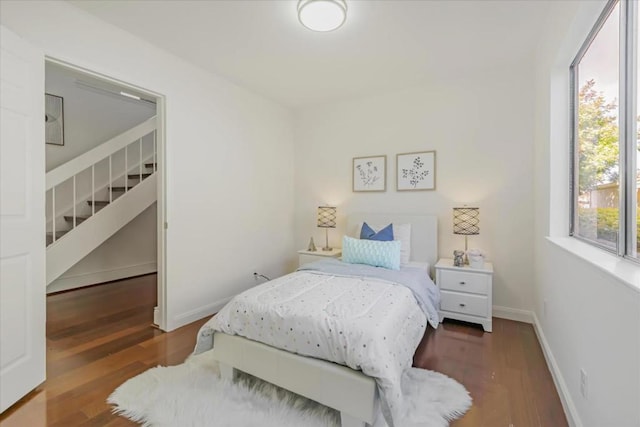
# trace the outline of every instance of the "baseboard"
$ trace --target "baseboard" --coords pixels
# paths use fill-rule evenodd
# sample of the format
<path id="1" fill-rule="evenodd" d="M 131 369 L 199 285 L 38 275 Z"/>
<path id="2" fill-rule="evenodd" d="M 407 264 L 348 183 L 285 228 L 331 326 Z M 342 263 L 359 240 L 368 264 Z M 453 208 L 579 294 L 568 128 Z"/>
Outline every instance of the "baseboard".
<path id="1" fill-rule="evenodd" d="M 87 273 L 71 276 L 61 277 L 53 281 L 46 289 L 47 294 L 57 292 L 83 287 L 106 282 L 157 272 L 157 262 L 152 262 L 100 271 Z"/>
<path id="2" fill-rule="evenodd" d="M 517 309 L 501 306 L 496 306 L 494 305 L 492 309 L 492 316 L 494 317 L 517 321 L 532 324 L 534 323 L 533 312 L 527 310 Z"/>
<path id="3" fill-rule="evenodd" d="M 208 316 L 211 316 L 216 313 L 230 301 L 234 297 L 231 296 L 210 304 L 205 305 L 176 316 L 172 320 L 168 320 L 167 328 L 166 331 L 168 332 Z"/>
<path id="4" fill-rule="evenodd" d="M 582 427 L 583 425 L 580 419 L 577 411 L 560 370 L 550 348 L 535 312 L 533 312 L 533 326 L 539 342 L 542 348 L 544 356 L 551 373 L 556 389 L 558 392 L 569 426 L 574 427 Z"/>

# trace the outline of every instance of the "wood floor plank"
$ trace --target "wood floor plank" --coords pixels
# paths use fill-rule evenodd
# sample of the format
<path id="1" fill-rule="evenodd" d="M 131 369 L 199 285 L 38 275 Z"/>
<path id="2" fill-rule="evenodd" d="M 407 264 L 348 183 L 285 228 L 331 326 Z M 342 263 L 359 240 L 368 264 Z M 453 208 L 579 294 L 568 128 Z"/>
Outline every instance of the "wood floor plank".
<path id="1" fill-rule="evenodd" d="M 200 320 L 170 333 L 164 333 L 150 326 L 155 304 L 155 274 L 53 295 L 47 297 L 47 381 L 42 385 L 0 416 L 1 427 L 82 426 L 130 427 L 136 424 L 112 413 L 105 399 L 122 382 L 154 366 L 180 364 L 193 351 L 198 330 L 207 319 Z M 567 425 L 560 401 L 541 349 L 531 325 L 500 319 L 493 319 L 494 333 L 484 333 L 480 327 L 460 322 L 446 321 L 435 330 L 428 328 L 414 356 L 414 366 L 444 373 L 465 385 L 473 399 L 473 406 L 464 417 L 451 423 L 451 427 L 548 427 L 563 427 Z"/>
<path id="2" fill-rule="evenodd" d="M 484 333 L 480 327 L 462 322 L 445 320 L 436 330 L 428 330 L 414 355 L 414 366 L 437 371 L 449 376 L 464 384 L 473 399 L 473 407 L 464 417 L 451 423 L 451 427 L 492 427 L 496 426 L 559 427 L 568 426 L 559 398 L 536 336 L 532 326 L 525 323 L 493 318 L 493 333 Z"/>
<path id="3" fill-rule="evenodd" d="M 26 426 L 36 427 L 60 425 L 65 427 L 82 425 L 99 426 L 105 425 L 124 426 L 137 425 L 111 413 L 111 408 L 106 403 L 106 397 L 121 383 L 153 366 L 169 361 L 174 364 L 180 363 L 193 351 L 196 333 L 203 320 L 169 333 L 164 333 L 151 326 L 153 309 L 156 304 L 155 286 L 156 275 L 149 275 L 132 279 L 47 296 L 47 381 L 37 389 L 0 416 L 1 427 Z M 139 344 L 155 340 L 156 344 L 143 347 Z"/>
<path id="4" fill-rule="evenodd" d="M 47 359 L 47 363 L 51 363 L 57 360 L 75 355 L 84 351 L 94 348 L 139 331 L 149 329 L 147 324 L 128 327 L 104 337 L 97 338 L 91 341 L 77 344 L 69 343 L 65 346 L 52 344 L 48 346 Z"/>
<path id="5" fill-rule="evenodd" d="M 132 347 L 145 341 L 160 333 L 152 328 L 145 328 L 134 332 L 98 346 L 82 351 L 76 353 L 65 358 L 52 361 L 47 365 L 48 375 L 57 376 L 58 372 L 66 372 L 104 358 L 104 354 L 114 354 Z"/>

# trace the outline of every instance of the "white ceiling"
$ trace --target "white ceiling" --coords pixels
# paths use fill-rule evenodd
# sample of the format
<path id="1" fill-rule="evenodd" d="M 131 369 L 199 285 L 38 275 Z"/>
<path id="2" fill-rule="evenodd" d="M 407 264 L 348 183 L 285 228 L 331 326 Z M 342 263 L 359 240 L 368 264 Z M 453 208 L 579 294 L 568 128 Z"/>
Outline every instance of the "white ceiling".
<path id="1" fill-rule="evenodd" d="M 347 0 L 348 14 L 346 23 L 335 32 L 319 33 L 305 29 L 298 21 L 296 11 L 297 0 L 159 1 L 148 0 L 110 1 L 71 0 L 73 4 L 168 51 L 206 69 L 287 106 L 297 107 L 414 86 L 456 74 L 459 70 L 480 69 L 499 66 L 507 67 L 523 60 L 532 62 L 532 52 L 544 25 L 550 2 L 539 0 L 442 0 L 438 1 L 368 0 Z"/>

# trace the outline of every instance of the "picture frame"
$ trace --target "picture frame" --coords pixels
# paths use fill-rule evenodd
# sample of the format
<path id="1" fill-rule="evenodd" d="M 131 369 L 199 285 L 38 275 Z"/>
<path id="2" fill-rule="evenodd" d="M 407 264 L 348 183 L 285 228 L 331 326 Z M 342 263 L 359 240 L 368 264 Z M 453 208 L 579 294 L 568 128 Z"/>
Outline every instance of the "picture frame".
<path id="1" fill-rule="evenodd" d="M 357 157 L 353 158 L 352 169 L 352 188 L 353 192 L 382 192 L 386 191 L 386 169 L 387 155 L 377 155 L 379 156 Z"/>
<path id="2" fill-rule="evenodd" d="M 45 140 L 46 144 L 64 146 L 64 113 L 63 98 L 59 96 L 46 93 L 45 96 Z"/>
<path id="3" fill-rule="evenodd" d="M 436 151 L 423 151 L 421 152 L 401 153 L 396 155 L 397 191 L 415 191 L 436 190 Z"/>

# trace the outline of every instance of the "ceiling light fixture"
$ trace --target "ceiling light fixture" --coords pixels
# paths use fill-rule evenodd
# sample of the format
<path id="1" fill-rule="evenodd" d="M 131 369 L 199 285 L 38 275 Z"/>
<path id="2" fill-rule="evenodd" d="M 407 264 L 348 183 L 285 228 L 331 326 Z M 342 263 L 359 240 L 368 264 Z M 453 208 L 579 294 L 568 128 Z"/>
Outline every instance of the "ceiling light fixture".
<path id="1" fill-rule="evenodd" d="M 331 31 L 340 27 L 346 21 L 347 7 L 345 0 L 299 0 L 298 5 L 298 16 L 301 23 L 307 28 L 314 31 L 325 32 Z"/>

